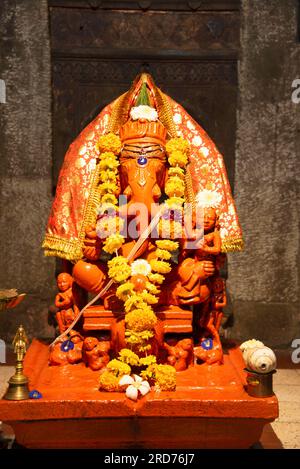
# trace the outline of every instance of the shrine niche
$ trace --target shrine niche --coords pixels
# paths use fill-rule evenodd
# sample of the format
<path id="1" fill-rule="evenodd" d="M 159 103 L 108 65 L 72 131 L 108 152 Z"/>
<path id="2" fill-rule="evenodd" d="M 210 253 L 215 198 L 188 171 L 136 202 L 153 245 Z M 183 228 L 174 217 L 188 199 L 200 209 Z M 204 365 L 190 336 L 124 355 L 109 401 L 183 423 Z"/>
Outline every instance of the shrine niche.
<path id="1" fill-rule="evenodd" d="M 226 283 L 221 273 L 228 253 L 242 251 L 244 243 L 230 184 L 233 180 L 236 97 L 236 66 L 238 46 L 239 2 L 188 2 L 173 2 L 173 11 L 157 2 L 140 2 L 141 8 L 130 2 L 112 2 L 50 0 L 53 66 L 54 130 L 54 173 L 60 171 L 43 244 L 45 255 L 60 259 L 61 269 L 57 276 L 57 291 L 54 296 L 56 331 L 52 341 L 34 340 L 25 356 L 24 376 L 29 378 L 30 400 L 0 404 L 3 420 L 12 422 L 19 442 L 27 447 L 83 448 L 247 448 L 259 440 L 264 425 L 278 417 L 278 405 L 272 389 L 272 375 L 275 371 L 276 357 L 261 341 L 249 340 L 240 347 L 232 342 L 221 343 L 220 328 L 224 309 L 227 303 Z M 94 34 L 98 27 L 103 33 Z"/>
<path id="2" fill-rule="evenodd" d="M 272 375 L 277 362 L 273 352 L 260 341 L 250 339 L 239 348 L 235 343 L 221 344 L 219 329 L 226 300 L 226 288 L 220 270 L 227 253 L 243 249 L 243 239 L 222 156 L 213 142 L 200 125 L 173 99 L 161 91 L 149 74 L 143 73 L 136 77 L 129 90 L 107 105 L 70 145 L 62 167 L 43 245 L 46 255 L 62 259 L 62 271 L 57 278 L 58 291 L 55 298 L 58 334 L 52 342 L 34 340 L 24 359 L 24 382 L 29 378 L 29 400 L 22 398 L 16 405 L 11 401 L 0 401 L 2 420 L 12 422 L 19 442 L 27 447 L 77 448 L 126 448 L 134 446 L 152 448 L 246 448 L 259 440 L 264 425 L 278 417 L 278 405 L 272 389 Z M 7 399 L 16 399 L 16 393 L 9 392 Z M 161 424 L 167 417 L 168 426 Z M 172 424 L 172 432 L 165 430 Z"/>

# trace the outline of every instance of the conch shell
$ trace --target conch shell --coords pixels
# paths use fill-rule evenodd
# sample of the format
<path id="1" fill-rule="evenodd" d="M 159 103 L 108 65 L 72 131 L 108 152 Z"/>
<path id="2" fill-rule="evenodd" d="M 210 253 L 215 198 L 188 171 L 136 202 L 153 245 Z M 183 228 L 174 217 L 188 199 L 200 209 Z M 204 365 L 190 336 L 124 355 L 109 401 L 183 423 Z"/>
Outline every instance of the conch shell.
<path id="1" fill-rule="evenodd" d="M 269 373 L 276 368 L 276 357 L 274 353 L 270 348 L 265 346 L 262 342 L 253 339 L 243 343 L 240 347 L 243 353 L 243 358 L 244 358 L 247 369 L 255 372 L 264 374 Z"/>

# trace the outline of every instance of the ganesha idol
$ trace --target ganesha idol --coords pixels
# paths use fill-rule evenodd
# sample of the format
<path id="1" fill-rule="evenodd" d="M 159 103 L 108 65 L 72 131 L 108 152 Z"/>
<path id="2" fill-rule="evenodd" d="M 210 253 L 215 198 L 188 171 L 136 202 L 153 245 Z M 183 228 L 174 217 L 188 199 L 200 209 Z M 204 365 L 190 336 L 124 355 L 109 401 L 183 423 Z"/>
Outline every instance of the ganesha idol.
<path id="1" fill-rule="evenodd" d="M 226 304 L 225 281 L 220 275 L 220 269 L 229 251 L 241 250 L 243 245 L 242 236 L 222 156 L 201 127 L 189 116 L 185 110 L 157 87 L 149 74 L 142 74 L 136 78 L 130 90 L 108 105 L 81 133 L 68 149 L 61 172 L 43 246 L 46 254 L 64 259 L 64 271 L 58 277 L 59 292 L 55 302 L 57 309 L 56 316 L 60 333 L 50 347 L 50 365 L 62 365 L 82 362 L 95 371 L 100 370 L 100 390 L 115 391 L 137 379 L 133 389 L 146 393 L 150 382 L 165 390 L 176 389 L 176 372 L 183 372 L 192 366 L 223 365 L 223 355 L 219 332 L 223 311 Z"/>

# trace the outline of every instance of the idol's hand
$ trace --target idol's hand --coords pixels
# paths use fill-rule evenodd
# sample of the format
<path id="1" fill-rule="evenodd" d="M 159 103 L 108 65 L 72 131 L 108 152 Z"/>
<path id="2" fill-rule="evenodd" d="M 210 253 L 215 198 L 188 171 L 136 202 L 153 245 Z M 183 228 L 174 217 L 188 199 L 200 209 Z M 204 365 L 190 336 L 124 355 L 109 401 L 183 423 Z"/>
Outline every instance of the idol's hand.
<path id="1" fill-rule="evenodd" d="M 85 228 L 86 236 L 84 242 L 83 254 L 86 259 L 90 260 L 95 261 L 99 259 L 101 249 L 100 246 L 100 241 L 97 236 L 96 230 L 94 225 L 91 225 Z"/>
<path id="2" fill-rule="evenodd" d="M 215 272 L 215 270 L 214 263 L 211 261 L 204 261 L 203 264 L 203 270 L 206 277 L 212 276 Z"/>

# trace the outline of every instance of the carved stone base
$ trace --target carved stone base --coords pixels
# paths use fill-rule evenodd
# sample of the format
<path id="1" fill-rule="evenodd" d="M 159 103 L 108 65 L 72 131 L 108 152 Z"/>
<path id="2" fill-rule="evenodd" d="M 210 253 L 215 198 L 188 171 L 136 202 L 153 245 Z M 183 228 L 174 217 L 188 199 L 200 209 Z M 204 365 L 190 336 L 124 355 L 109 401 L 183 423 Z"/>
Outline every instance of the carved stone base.
<path id="1" fill-rule="evenodd" d="M 99 372 L 95 372 L 81 364 L 52 367 L 48 366 L 48 349 L 47 344 L 34 340 L 27 353 L 25 360 L 25 372 L 29 378 L 31 390 L 36 388 L 44 396 L 38 400 L 27 400 L 19 402 L 0 400 L 0 419 L 10 424 L 15 430 L 17 443 L 29 448 L 123 448 L 132 447 L 159 448 L 247 448 L 259 440 L 264 425 L 274 420 L 278 415 L 278 402 L 275 396 L 267 398 L 255 398 L 248 395 L 245 390 L 246 380 L 240 349 L 232 348 L 225 353 L 224 365 L 218 366 L 197 365 L 177 374 L 177 388 L 175 392 L 151 392 L 137 402 L 129 401 L 123 393 L 98 392 Z"/>

